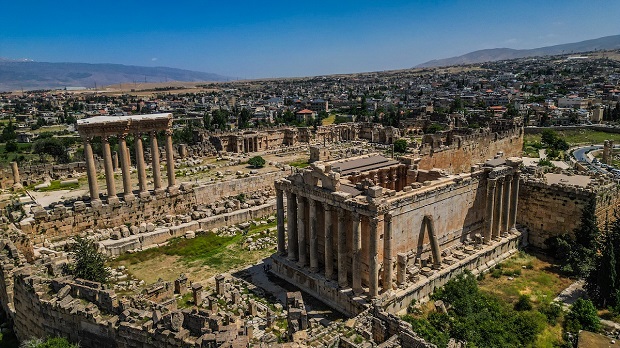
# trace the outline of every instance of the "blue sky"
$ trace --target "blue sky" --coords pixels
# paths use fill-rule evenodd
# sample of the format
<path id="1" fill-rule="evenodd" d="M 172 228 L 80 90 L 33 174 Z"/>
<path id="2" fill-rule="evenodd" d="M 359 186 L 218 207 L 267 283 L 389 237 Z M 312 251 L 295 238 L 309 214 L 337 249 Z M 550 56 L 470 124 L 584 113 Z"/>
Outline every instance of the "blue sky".
<path id="1" fill-rule="evenodd" d="M 166 66 L 214 73 L 243 78 L 305 76 L 408 68 L 429 60 L 460 55 L 474 50 L 499 47 L 528 48 L 579 41 L 603 36 L 620 34 L 620 1 L 529 0 L 461 1 L 264 1 L 58 1 L 5 1 L 0 6 L 0 57 L 15 59 L 28 58 L 37 61 L 62 62 L 111 63 L 150 66 Z"/>

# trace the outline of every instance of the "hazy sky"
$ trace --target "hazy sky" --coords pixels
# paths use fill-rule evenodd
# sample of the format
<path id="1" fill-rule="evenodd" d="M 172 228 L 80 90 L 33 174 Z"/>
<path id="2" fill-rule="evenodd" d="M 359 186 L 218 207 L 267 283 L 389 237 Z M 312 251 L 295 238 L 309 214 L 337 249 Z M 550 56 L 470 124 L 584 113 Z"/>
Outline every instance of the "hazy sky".
<path id="1" fill-rule="evenodd" d="M 478 49 L 502 47 L 517 48 L 532 48 L 620 34 L 620 1 L 528 0 L 460 1 L 236 1 L 221 0 L 217 1 L 3 1 L 0 5 L 0 57 L 15 59 L 22 58 L 52 62 L 114 63 L 149 66 L 164 66 L 188 69 L 244 78 L 302 76 L 408 68 L 429 60 L 459 55 Z"/>

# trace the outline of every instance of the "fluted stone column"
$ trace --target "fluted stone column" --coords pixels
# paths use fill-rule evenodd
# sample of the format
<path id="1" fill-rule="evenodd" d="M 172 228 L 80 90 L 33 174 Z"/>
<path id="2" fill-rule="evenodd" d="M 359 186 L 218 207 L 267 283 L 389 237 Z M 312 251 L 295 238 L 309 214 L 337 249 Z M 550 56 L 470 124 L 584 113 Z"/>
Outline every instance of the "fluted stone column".
<path id="1" fill-rule="evenodd" d="M 114 171 L 111 151 L 108 137 L 104 136 L 102 138 L 104 161 L 104 166 L 106 179 L 107 191 L 107 198 L 108 204 L 118 203 L 119 199 L 118 200 L 116 189 L 114 177 Z"/>
<path id="2" fill-rule="evenodd" d="M 301 195 L 297 195 L 297 214 L 298 236 L 298 265 L 301 267 L 305 267 L 307 264 L 306 239 L 305 228 L 305 204 L 304 199 Z"/>
<path id="3" fill-rule="evenodd" d="M 119 150 L 122 174 L 123 184 L 123 191 L 124 189 L 123 197 L 125 201 L 132 201 L 135 197 L 132 192 L 131 186 L 130 169 L 130 162 L 127 149 L 126 139 L 126 135 L 123 134 L 118 137 L 119 143 Z"/>
<path id="4" fill-rule="evenodd" d="M 330 206 L 324 205 L 324 242 L 325 246 L 324 254 L 325 258 L 324 262 L 325 268 L 325 278 L 329 280 L 333 279 L 333 240 L 333 233 L 332 210 Z"/>
<path id="5" fill-rule="evenodd" d="M 162 191 L 161 175 L 160 160 L 160 156 L 157 137 L 155 131 L 150 132 L 151 154 L 151 161 L 153 178 L 154 190 L 156 194 Z"/>
<path id="6" fill-rule="evenodd" d="M 277 236 L 278 240 L 277 245 L 278 249 L 278 253 L 282 255 L 286 252 L 285 230 L 284 221 L 284 206 L 283 191 L 279 189 L 276 189 L 277 216 Z"/>
<path id="7" fill-rule="evenodd" d="M 361 250 L 362 246 L 361 233 L 361 221 L 360 214 L 354 212 L 352 215 L 352 225 L 353 229 L 352 238 L 352 286 L 354 293 L 359 295 L 363 293 L 362 283 L 361 264 Z"/>
<path id="8" fill-rule="evenodd" d="M 176 187 L 175 173 L 174 166 L 173 144 L 172 139 L 172 130 L 166 130 L 166 157 L 167 163 L 168 185 L 168 191 L 173 191 Z"/>
<path id="9" fill-rule="evenodd" d="M 510 228 L 509 223 L 510 225 L 511 201 L 511 193 L 512 175 L 506 175 L 504 179 L 503 198 L 503 214 L 502 218 L 501 231 L 502 235 L 507 234 Z"/>
<path id="10" fill-rule="evenodd" d="M 144 157 L 144 152 L 142 138 L 141 134 L 135 134 L 134 137 L 136 157 L 136 165 L 138 174 L 139 188 L 139 194 L 141 198 L 148 195 L 148 192 L 146 180 L 146 167 Z"/>
<path id="11" fill-rule="evenodd" d="M 369 253 L 369 297 L 374 298 L 378 296 L 379 290 L 379 270 L 378 249 L 379 239 L 378 224 L 379 220 L 376 216 L 369 219 L 370 225 Z"/>
<path id="12" fill-rule="evenodd" d="M 385 291 L 391 291 L 393 282 L 393 267 L 392 244 L 392 214 L 384 214 L 384 257 L 383 283 L 383 287 Z"/>
<path id="13" fill-rule="evenodd" d="M 317 226 L 316 205 L 316 201 L 309 198 L 309 235 L 310 265 L 310 271 L 314 272 L 318 272 L 318 245 Z"/>
<path id="14" fill-rule="evenodd" d="M 297 207 L 296 196 L 291 192 L 287 192 L 287 221 L 288 243 L 288 259 L 292 261 L 297 260 L 297 249 L 298 245 L 297 228 Z"/>
<path id="15" fill-rule="evenodd" d="M 511 209 L 510 220 L 509 224 L 511 229 L 516 229 L 516 221 L 518 205 L 518 201 L 520 172 L 517 170 L 512 181 L 511 200 Z"/>
<path id="16" fill-rule="evenodd" d="M 493 234 L 492 238 L 497 239 L 500 237 L 501 221 L 503 214 L 503 180 L 499 179 L 496 185 L 494 212 Z"/>
<path id="17" fill-rule="evenodd" d="M 91 138 L 85 138 L 84 143 L 84 155 L 86 160 L 87 168 L 87 175 L 91 200 L 99 200 L 99 193 L 97 181 L 97 174 L 94 159 L 91 142 Z"/>
<path id="18" fill-rule="evenodd" d="M 344 210 L 338 210 L 338 243 L 337 247 L 338 259 L 338 284 L 340 288 L 348 288 L 347 269 L 347 259 L 346 236 L 346 218 Z"/>
<path id="19" fill-rule="evenodd" d="M 488 244 L 491 242 L 492 236 L 494 215 L 495 197 L 495 187 L 498 179 L 488 179 L 487 187 L 486 208 L 486 223 L 484 235 L 484 242 Z"/>

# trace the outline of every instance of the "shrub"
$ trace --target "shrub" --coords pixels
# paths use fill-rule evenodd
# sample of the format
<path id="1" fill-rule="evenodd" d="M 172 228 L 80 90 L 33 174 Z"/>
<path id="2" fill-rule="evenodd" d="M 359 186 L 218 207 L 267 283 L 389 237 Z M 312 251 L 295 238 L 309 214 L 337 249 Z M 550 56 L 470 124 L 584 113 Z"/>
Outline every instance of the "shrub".
<path id="1" fill-rule="evenodd" d="M 515 303 L 514 308 L 517 311 L 527 311 L 533 309 L 530 297 L 526 295 L 520 295 L 519 300 Z"/>
<path id="2" fill-rule="evenodd" d="M 543 314 L 544 314 L 547 319 L 547 322 L 551 325 L 556 325 L 558 321 L 558 320 L 563 313 L 562 307 L 558 304 L 554 302 L 553 303 L 547 304 L 543 304 L 539 309 L 539 311 Z"/>
<path id="3" fill-rule="evenodd" d="M 256 168 L 261 168 L 265 166 L 266 161 L 260 156 L 253 156 L 248 162 L 248 164 Z"/>
<path id="4" fill-rule="evenodd" d="M 570 311 L 566 316 L 565 327 L 565 331 L 573 333 L 577 333 L 581 330 L 585 330 L 595 332 L 599 330 L 600 326 L 600 319 L 598 316 L 597 311 L 593 304 L 590 300 L 585 300 L 580 298 L 572 305 Z"/>
<path id="5" fill-rule="evenodd" d="M 407 148 L 407 141 L 404 139 L 399 139 L 394 142 L 394 151 L 399 153 L 403 153 L 406 152 Z"/>
<path id="6" fill-rule="evenodd" d="M 105 267 L 105 256 L 97 251 L 97 247 L 93 242 L 85 238 L 79 237 L 75 237 L 75 243 L 71 246 L 71 250 L 74 254 L 75 260 L 74 264 L 66 267 L 65 271 L 76 276 L 74 277 L 104 283 L 106 282 L 109 275 L 107 270 Z"/>

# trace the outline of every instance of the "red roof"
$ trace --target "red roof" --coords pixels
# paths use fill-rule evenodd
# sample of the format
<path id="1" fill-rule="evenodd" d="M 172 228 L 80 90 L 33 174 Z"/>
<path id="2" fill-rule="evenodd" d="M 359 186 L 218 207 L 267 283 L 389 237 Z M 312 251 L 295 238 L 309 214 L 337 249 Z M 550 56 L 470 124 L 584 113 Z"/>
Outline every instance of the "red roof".
<path id="1" fill-rule="evenodd" d="M 313 111 L 308 109 L 304 109 L 299 111 L 298 110 L 297 114 L 312 114 L 313 112 Z"/>

